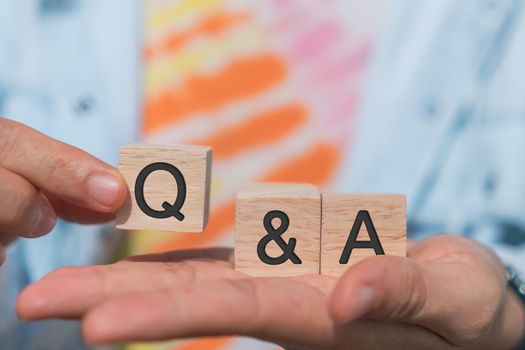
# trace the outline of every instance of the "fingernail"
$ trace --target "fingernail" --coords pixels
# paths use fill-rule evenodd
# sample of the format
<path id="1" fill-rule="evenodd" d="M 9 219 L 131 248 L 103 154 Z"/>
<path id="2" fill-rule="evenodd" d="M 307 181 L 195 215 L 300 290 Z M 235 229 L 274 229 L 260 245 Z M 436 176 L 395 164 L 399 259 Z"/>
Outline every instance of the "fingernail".
<path id="1" fill-rule="evenodd" d="M 47 199 L 42 196 L 41 206 L 39 207 L 39 211 L 37 215 L 39 216 L 38 223 L 35 229 L 31 234 L 31 237 L 39 237 L 48 233 L 54 228 L 57 219 L 54 211 Z"/>
<path id="2" fill-rule="evenodd" d="M 120 188 L 120 183 L 114 176 L 108 175 L 92 175 L 87 179 L 88 192 L 92 199 L 102 205 L 106 207 L 110 207 L 114 206 L 119 196 Z"/>
<path id="3" fill-rule="evenodd" d="M 362 287 L 358 289 L 355 297 L 354 302 L 351 307 L 348 311 L 347 318 L 347 322 L 354 321 L 361 318 L 367 314 L 372 310 L 376 292 L 373 288 L 369 287 Z"/>
<path id="4" fill-rule="evenodd" d="M 42 236 L 51 232 L 54 227 L 56 223 L 56 217 L 54 216 L 44 216 L 40 222 L 39 223 L 37 227 L 31 235 L 33 237 L 38 237 Z"/>

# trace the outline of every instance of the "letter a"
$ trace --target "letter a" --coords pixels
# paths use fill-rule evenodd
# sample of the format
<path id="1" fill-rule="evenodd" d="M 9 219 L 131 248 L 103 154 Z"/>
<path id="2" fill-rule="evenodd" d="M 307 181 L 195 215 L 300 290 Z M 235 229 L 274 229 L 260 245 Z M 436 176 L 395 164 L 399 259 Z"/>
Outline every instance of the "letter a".
<path id="1" fill-rule="evenodd" d="M 367 210 L 360 210 L 357 215 L 339 261 L 340 264 L 347 264 L 352 253 L 353 249 L 374 249 L 376 255 L 383 255 L 385 254 L 372 221 L 370 214 Z M 358 234 L 363 223 L 364 222 L 366 228 L 370 239 L 369 241 L 357 241 Z"/>

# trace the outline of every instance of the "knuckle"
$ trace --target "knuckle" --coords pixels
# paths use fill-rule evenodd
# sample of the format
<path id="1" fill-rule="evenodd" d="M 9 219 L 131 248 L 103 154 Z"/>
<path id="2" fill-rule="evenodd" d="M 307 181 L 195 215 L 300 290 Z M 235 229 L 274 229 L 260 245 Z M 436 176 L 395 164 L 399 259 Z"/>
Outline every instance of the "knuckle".
<path id="1" fill-rule="evenodd" d="M 472 343 L 478 340 L 478 339 L 489 331 L 492 325 L 492 321 L 493 321 L 492 317 L 488 317 L 486 316 L 484 317 L 480 317 L 475 323 L 469 331 L 465 332 L 466 337 L 468 337 L 468 342 Z"/>
<path id="2" fill-rule="evenodd" d="M 472 345 L 479 341 L 479 339 L 489 331 L 493 323 L 493 319 L 488 317 L 483 317 L 478 314 L 478 317 L 472 320 L 469 324 L 459 331 L 458 331 L 456 335 L 457 339 L 454 340 L 452 344 L 463 347 Z"/>
<path id="3" fill-rule="evenodd" d="M 107 265 L 95 266 L 89 272 L 99 281 L 101 295 L 104 299 L 111 294 L 112 290 L 114 290 L 113 285 L 115 282 L 115 264 L 111 264 Z"/>
<path id="4" fill-rule="evenodd" d="M 496 281 L 490 281 L 490 277 L 486 279 L 486 287 L 477 290 L 476 296 L 468 307 L 470 316 L 466 319 L 458 326 L 456 334 L 457 340 L 455 343 L 462 346 L 466 346 L 474 344 L 483 336 L 488 333 L 493 326 L 501 310 L 503 297 L 506 290 L 505 285 Z"/>
<path id="5" fill-rule="evenodd" d="M 181 262 L 174 264 L 169 262 L 165 262 L 164 265 L 169 274 L 172 276 L 173 280 L 179 283 L 195 283 L 197 280 L 197 274 L 196 270 L 194 266 L 186 262 Z"/>
<path id="6" fill-rule="evenodd" d="M 252 279 L 241 279 L 237 281 L 235 281 L 236 288 L 241 292 L 241 294 L 246 296 L 251 300 L 256 300 L 258 297 L 258 292 L 257 287 Z"/>
<path id="7" fill-rule="evenodd" d="M 423 312 L 428 293 L 426 285 L 420 278 L 419 267 L 416 263 L 412 262 L 400 261 L 396 259 L 394 263 L 388 264 L 385 268 L 389 276 L 398 276 L 399 287 L 397 291 L 399 294 L 395 301 L 390 308 L 390 312 L 393 317 L 397 319 L 417 318 Z M 386 289 L 383 293 L 388 293 L 392 291 Z M 403 271 L 403 273 L 398 272 Z"/>
<path id="8" fill-rule="evenodd" d="M 476 306 L 477 310 L 476 317 L 472 318 L 469 328 L 465 334 L 472 340 L 476 340 L 489 331 L 498 315 L 502 306 L 501 299 L 501 293 L 494 288 L 485 290 L 484 303 L 477 303 Z"/>
<path id="9" fill-rule="evenodd" d="M 413 265 L 405 276 L 405 290 L 408 291 L 404 303 L 404 308 L 401 309 L 403 315 L 406 317 L 410 315 L 417 319 L 419 315 L 421 315 L 426 306 L 426 302 L 428 299 L 428 295 L 427 284 L 422 282 L 420 278 L 419 267 L 415 264 L 411 264 Z"/>
<path id="10" fill-rule="evenodd" d="M 468 238 L 460 235 L 454 234 L 437 234 L 428 238 L 427 237 L 427 241 L 432 242 L 433 245 L 441 247 L 439 248 L 446 252 L 460 250 L 465 250 L 465 247 L 471 246 L 473 242 Z"/>
<path id="11" fill-rule="evenodd" d="M 0 162 L 4 159 L 7 154 L 11 153 L 18 143 L 20 137 L 20 133 L 18 129 L 20 128 L 21 124 L 17 123 L 5 118 L 0 118 Z"/>
<path id="12" fill-rule="evenodd" d="M 480 262 L 480 257 L 475 254 L 471 252 L 460 250 L 450 250 L 449 254 L 446 257 L 448 261 L 460 262 L 466 266 L 478 266 Z"/>
<path id="13" fill-rule="evenodd" d="M 367 260 L 365 269 L 369 272 L 368 276 L 374 276 L 372 282 L 379 296 L 380 301 L 376 308 L 384 311 L 389 315 L 395 319 L 403 320 L 408 318 L 417 319 L 423 312 L 425 308 L 428 295 L 427 285 L 422 279 L 421 266 L 416 262 L 401 258 L 389 256 L 379 256 Z M 391 289 L 393 277 L 397 288 Z"/>
<path id="14" fill-rule="evenodd" d="M 259 334 L 259 336 L 264 337 L 264 329 L 260 329 L 260 325 L 267 319 L 267 315 L 263 312 L 264 308 L 261 302 L 260 292 L 255 282 L 251 279 L 241 279 L 229 281 L 240 293 L 244 297 L 243 300 L 247 309 L 251 310 L 252 317 L 248 319 L 243 319 L 243 323 L 245 327 L 245 334 Z"/>
<path id="15" fill-rule="evenodd" d="M 37 194 L 35 189 L 31 188 L 28 186 L 19 186 L 15 193 L 9 199 L 8 204 L 9 202 L 8 209 L 4 213 L 4 220 L 7 221 L 3 224 L 10 228 L 15 228 L 21 223 L 30 223 L 30 216 L 33 209 L 34 211 L 35 202 Z"/>
<path id="16" fill-rule="evenodd" d="M 442 235 L 434 237 L 434 245 L 439 247 L 439 254 L 436 258 L 443 262 L 463 263 L 467 266 L 478 266 L 483 258 L 479 253 L 479 245 L 468 238 L 464 237 L 457 237 L 449 235 Z"/>
<path id="17" fill-rule="evenodd" d="M 52 191 L 62 191 L 66 186 L 69 187 L 71 183 L 80 183 L 86 179 L 89 172 L 82 163 L 75 160 L 75 157 L 71 156 L 70 152 L 62 150 L 56 150 L 49 154 L 47 162 L 51 165 L 51 171 L 50 178 L 53 180 L 49 183 Z"/>

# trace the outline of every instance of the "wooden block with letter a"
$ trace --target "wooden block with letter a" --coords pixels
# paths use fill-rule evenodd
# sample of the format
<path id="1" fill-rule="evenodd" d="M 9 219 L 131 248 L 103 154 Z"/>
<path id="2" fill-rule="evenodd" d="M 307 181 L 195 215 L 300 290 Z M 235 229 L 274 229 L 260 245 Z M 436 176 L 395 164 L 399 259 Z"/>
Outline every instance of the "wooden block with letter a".
<path id="1" fill-rule="evenodd" d="M 128 184 L 129 194 L 125 204 L 117 213 L 116 222 L 117 228 L 124 229 L 151 230 L 157 230 L 179 232 L 203 232 L 208 220 L 211 167 L 212 152 L 210 147 L 181 145 L 168 146 L 148 145 L 132 145 L 121 148 L 119 169 Z"/>
<path id="2" fill-rule="evenodd" d="M 238 191 L 236 213 L 235 256 L 235 269 L 252 276 L 293 276 L 305 274 L 319 274 L 320 244 L 321 203 L 320 193 L 315 186 L 307 184 L 281 183 L 258 183 L 244 186 Z"/>
<path id="3" fill-rule="evenodd" d="M 342 275 L 348 267 L 370 256 L 379 255 L 391 255 L 406 256 L 406 195 L 369 195 L 339 194 L 322 194 L 321 273 L 325 275 L 338 276 Z"/>

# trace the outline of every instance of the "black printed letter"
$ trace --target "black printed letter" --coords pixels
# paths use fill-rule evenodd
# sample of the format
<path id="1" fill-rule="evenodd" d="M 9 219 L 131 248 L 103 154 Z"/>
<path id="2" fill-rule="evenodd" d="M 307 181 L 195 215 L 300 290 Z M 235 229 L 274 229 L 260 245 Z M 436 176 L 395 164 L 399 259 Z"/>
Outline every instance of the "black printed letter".
<path id="1" fill-rule="evenodd" d="M 347 264 L 353 250 L 363 248 L 370 249 L 374 249 L 376 255 L 383 255 L 385 254 L 381 244 L 369 213 L 367 210 L 360 210 L 357 215 L 353 225 L 339 262 L 341 264 Z M 369 241 L 357 241 L 358 234 L 363 223 L 364 222 L 366 228 L 370 239 Z"/>

